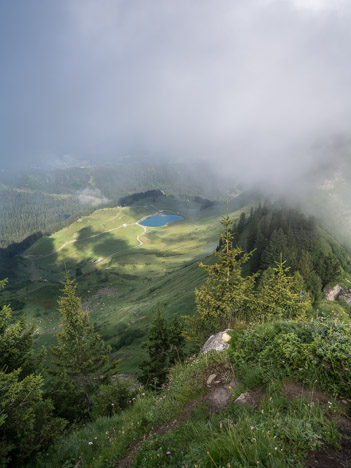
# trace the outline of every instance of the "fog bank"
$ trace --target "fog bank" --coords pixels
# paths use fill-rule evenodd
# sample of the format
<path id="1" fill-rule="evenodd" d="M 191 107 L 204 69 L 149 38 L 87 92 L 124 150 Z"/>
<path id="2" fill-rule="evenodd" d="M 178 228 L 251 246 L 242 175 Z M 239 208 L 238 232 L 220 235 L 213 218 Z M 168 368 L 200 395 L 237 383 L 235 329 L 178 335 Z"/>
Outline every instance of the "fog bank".
<path id="1" fill-rule="evenodd" d="M 335 161 L 339 154 L 347 154 L 350 135 L 351 107 L 350 97 L 351 67 L 351 8 L 350 3 L 342 0 L 179 0 L 80 0 L 12 1 L 0 5 L 0 56 L 2 67 L 0 78 L 0 156 L 1 168 L 40 164 L 54 165 L 62 159 L 88 160 L 94 163 L 132 155 L 146 161 L 155 158 L 165 161 L 209 161 L 215 170 L 232 174 L 247 183 L 265 182 L 269 186 L 286 187 L 302 181 L 318 168 Z"/>

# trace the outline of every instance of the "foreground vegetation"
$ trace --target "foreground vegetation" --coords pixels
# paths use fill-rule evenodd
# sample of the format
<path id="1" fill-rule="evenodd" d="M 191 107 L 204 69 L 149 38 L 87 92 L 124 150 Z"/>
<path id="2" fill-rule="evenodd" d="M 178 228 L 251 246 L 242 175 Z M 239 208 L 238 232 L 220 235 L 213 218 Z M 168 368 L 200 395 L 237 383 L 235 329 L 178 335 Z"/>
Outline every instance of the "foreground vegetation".
<path id="1" fill-rule="evenodd" d="M 339 260 L 341 247 L 317 233 L 312 221 L 294 214 L 280 219 L 275 208 L 252 210 L 247 224 L 243 215 L 234 227 L 228 213 L 222 220 L 223 230 L 215 257 L 200 265 L 208 277 L 195 291 L 196 312 L 186 319 L 187 329 L 182 335 L 182 323 L 164 314 L 159 306 L 144 346 L 147 357 L 141 364 L 140 380 L 145 387 L 129 384 L 116 375 L 121 371 L 115 355 L 91 322 L 92 317 L 82 306 L 73 280 L 67 276 L 59 305 L 60 327 L 45 363 L 43 355 L 37 356 L 32 347 L 34 329 L 22 319 L 10 325 L 11 311 L 7 305 L 1 311 L 3 321 L 0 337 L 0 344 L 6 353 L 1 369 L 1 461 L 3 466 L 9 464 L 56 467 L 101 466 L 202 466 L 264 467 L 304 466 L 308 453 L 328 444 L 331 450 L 339 449 L 343 439 L 338 425 L 351 397 L 348 361 L 351 354 L 351 334 L 349 308 L 340 304 L 331 307 L 320 300 L 324 275 L 329 275 L 328 284 L 338 280 L 348 281 L 348 258 Z M 266 226 L 268 213 L 274 222 L 267 231 L 273 239 L 278 235 L 286 249 L 281 251 L 278 260 L 269 249 L 276 244 L 271 240 L 262 251 L 258 269 L 253 267 L 255 251 L 245 253 L 235 236 L 246 231 L 260 239 L 252 224 L 255 217 Z M 59 231 L 50 244 L 42 238 L 27 251 L 27 258 L 36 260 L 54 276 L 62 266 L 57 260 L 61 257 L 74 262 L 69 250 L 55 248 L 56 240 L 61 246 L 65 233 Z M 184 336 L 201 346 L 209 334 L 232 327 L 230 349 L 222 354 L 212 353 L 199 356 L 181 364 L 190 347 L 184 347 Z M 82 243 L 76 254 L 82 259 L 74 272 L 78 282 L 89 277 L 94 242 L 112 229 L 108 223 L 104 232 L 83 229 L 84 235 L 75 238 L 76 226 L 67 229 L 74 238 L 70 245 Z M 111 219 L 99 211 L 96 219 L 100 224 L 116 218 L 122 222 L 144 210 L 145 206 L 115 210 Z M 304 271 L 293 259 L 302 257 L 317 279 L 312 289 L 305 280 Z M 168 267 L 173 278 L 187 271 L 178 268 L 182 260 L 174 258 Z M 201 222 L 215 219 L 217 207 L 210 207 Z M 291 243 L 284 242 L 285 234 L 279 223 L 287 224 Z M 159 241 L 168 233 L 154 231 Z M 118 254 L 127 258 L 127 248 L 122 247 Z M 137 231 L 127 230 L 125 235 L 134 238 Z M 136 223 L 122 223 L 126 226 L 141 227 Z M 177 200 L 166 200 L 168 208 Z M 27 422 L 15 430 L 22 418 Z"/>
<path id="2" fill-rule="evenodd" d="M 84 466 L 99 467 L 114 467 L 127 458 L 133 467 L 177 467 L 181 466 L 196 467 L 236 466 L 244 467 L 263 466 L 267 467 L 304 466 L 304 460 L 310 450 L 316 450 L 325 442 L 338 449 L 340 436 L 336 428 L 334 416 L 343 410 L 338 402 L 331 397 L 319 403 L 313 392 L 309 394 L 297 393 L 293 399 L 284 391 L 284 379 L 291 376 L 287 370 L 278 379 L 274 373 L 264 372 L 258 367 L 252 367 L 250 362 L 237 363 L 233 356 L 239 349 L 232 345 L 231 353 L 202 355 L 191 362 L 172 368 L 168 387 L 159 395 L 141 391 L 130 409 L 110 418 L 100 418 L 79 431 L 64 437 L 58 441 L 53 449 L 39 458 L 34 466 L 61 467 L 73 467 L 81 456 Z M 224 376 L 222 384 L 228 388 L 233 373 L 239 378 L 240 383 L 232 389 L 231 401 L 220 413 L 207 405 L 206 394 L 211 391 L 206 383 L 210 374 Z M 262 397 L 257 406 L 242 406 L 234 402 L 242 392 L 259 387 Z M 242 340 L 249 338 L 244 332 Z"/>

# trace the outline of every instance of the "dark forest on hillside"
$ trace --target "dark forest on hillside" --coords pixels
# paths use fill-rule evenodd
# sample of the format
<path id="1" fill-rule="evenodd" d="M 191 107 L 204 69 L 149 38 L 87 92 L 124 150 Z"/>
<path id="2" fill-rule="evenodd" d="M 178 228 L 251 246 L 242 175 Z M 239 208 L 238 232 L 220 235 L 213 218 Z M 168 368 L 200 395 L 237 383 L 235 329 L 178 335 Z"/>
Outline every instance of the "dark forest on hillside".
<path id="1" fill-rule="evenodd" d="M 322 233 L 314 218 L 308 217 L 295 209 L 266 203 L 264 205 L 260 204 L 257 208 L 252 208 L 249 215 L 242 213 L 234 228 L 235 241 L 246 251 L 254 251 L 249 263 L 249 273 L 263 271 L 280 260 L 280 255 L 286 261 L 292 272 L 299 271 L 304 279 L 307 288 L 313 295 L 315 299 L 319 298 L 323 287 L 338 278 L 341 266 L 347 272 L 351 272 L 351 266 L 349 258 L 344 248 L 333 239 Z"/>

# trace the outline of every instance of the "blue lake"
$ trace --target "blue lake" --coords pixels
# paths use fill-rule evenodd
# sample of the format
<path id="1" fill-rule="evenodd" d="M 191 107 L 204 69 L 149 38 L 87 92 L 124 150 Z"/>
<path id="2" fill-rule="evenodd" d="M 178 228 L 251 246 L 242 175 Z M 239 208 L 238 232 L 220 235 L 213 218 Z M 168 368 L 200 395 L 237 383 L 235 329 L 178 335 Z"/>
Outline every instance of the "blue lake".
<path id="1" fill-rule="evenodd" d="M 156 216 L 152 216 L 145 219 L 138 224 L 140 224 L 147 227 L 160 227 L 172 222 L 185 220 L 182 216 L 174 215 L 154 215 Z"/>

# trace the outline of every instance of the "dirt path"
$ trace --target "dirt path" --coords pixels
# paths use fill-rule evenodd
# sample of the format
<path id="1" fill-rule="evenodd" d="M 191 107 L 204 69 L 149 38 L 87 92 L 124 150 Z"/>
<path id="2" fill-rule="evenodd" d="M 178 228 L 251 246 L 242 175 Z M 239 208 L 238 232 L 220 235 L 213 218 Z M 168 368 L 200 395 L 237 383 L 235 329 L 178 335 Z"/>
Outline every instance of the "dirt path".
<path id="1" fill-rule="evenodd" d="M 141 446 L 149 439 L 156 434 L 160 435 L 164 434 L 169 431 L 175 429 L 183 422 L 189 419 L 195 407 L 199 402 L 203 400 L 203 397 L 197 397 L 186 404 L 184 410 L 178 418 L 168 422 L 164 423 L 156 428 L 149 431 L 149 433 L 145 434 L 143 438 L 133 445 L 129 451 L 126 457 L 119 462 L 116 466 L 116 468 L 132 468 L 134 460 Z"/>
<path id="2" fill-rule="evenodd" d="M 138 452 L 144 443 L 150 439 L 153 435 L 163 435 L 169 431 L 174 430 L 183 422 L 190 418 L 197 404 L 201 402 L 205 404 L 208 409 L 208 414 L 217 413 L 225 408 L 229 402 L 230 388 L 236 386 L 236 382 L 233 377 L 228 388 L 228 384 L 223 385 L 228 376 L 228 372 L 224 372 L 220 377 L 213 376 L 220 379 L 207 384 L 209 390 L 206 394 L 189 401 L 185 406 L 183 411 L 178 418 L 172 420 L 164 423 L 157 427 L 153 428 L 131 447 L 127 454 L 116 466 L 116 468 L 132 468 Z M 337 429 L 341 435 L 340 445 L 342 450 L 336 450 L 332 447 L 323 444 L 320 449 L 309 453 L 305 461 L 307 468 L 351 468 L 351 419 L 340 414 L 335 414 L 333 418 Z M 283 391 L 285 397 L 291 401 L 303 397 L 312 398 L 321 404 L 325 404 L 329 401 L 331 397 L 324 393 L 311 389 L 305 389 L 302 385 L 290 382 L 284 384 Z M 257 408 L 264 395 L 260 389 L 247 391 L 246 405 Z M 225 391 L 226 395 L 221 394 Z"/>
<path id="3" fill-rule="evenodd" d="M 208 392 L 187 402 L 181 414 L 176 418 L 170 421 L 164 423 L 155 428 L 153 428 L 141 439 L 132 446 L 127 454 L 116 466 L 116 468 L 130 468 L 132 467 L 137 454 L 141 446 L 155 434 L 162 435 L 172 430 L 175 430 L 181 423 L 190 419 L 195 408 L 200 403 L 204 403 L 209 414 L 218 413 L 224 409 L 228 405 L 234 386 L 236 382 L 234 378 L 228 383 L 227 383 L 230 370 L 223 368 L 216 374 L 212 374 L 217 380 L 212 379 L 210 383 L 207 379 L 206 387 L 208 388 Z"/>
<path id="4" fill-rule="evenodd" d="M 137 236 L 137 241 L 139 242 L 139 246 L 144 245 L 144 243 L 140 238 L 140 236 L 145 235 L 147 231 L 146 227 L 140 224 L 138 223 L 140 222 L 136 222 L 135 224 L 141 227 L 142 229 L 143 227 L 143 233 L 142 233 L 138 235 Z"/>

